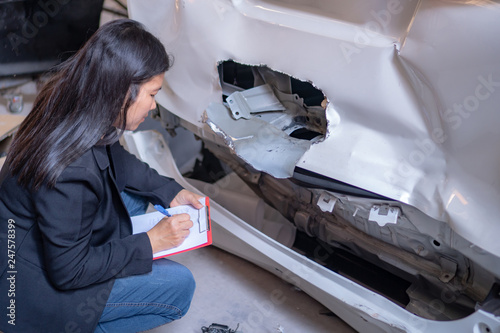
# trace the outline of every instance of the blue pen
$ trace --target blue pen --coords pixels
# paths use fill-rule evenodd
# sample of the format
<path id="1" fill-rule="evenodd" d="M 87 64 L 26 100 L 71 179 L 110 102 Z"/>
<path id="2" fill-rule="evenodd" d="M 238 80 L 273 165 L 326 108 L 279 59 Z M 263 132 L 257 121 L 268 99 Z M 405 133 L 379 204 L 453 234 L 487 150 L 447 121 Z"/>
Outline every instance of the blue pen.
<path id="1" fill-rule="evenodd" d="M 171 217 L 171 215 L 165 208 L 160 205 L 154 205 L 154 207 L 155 209 L 168 217 Z"/>

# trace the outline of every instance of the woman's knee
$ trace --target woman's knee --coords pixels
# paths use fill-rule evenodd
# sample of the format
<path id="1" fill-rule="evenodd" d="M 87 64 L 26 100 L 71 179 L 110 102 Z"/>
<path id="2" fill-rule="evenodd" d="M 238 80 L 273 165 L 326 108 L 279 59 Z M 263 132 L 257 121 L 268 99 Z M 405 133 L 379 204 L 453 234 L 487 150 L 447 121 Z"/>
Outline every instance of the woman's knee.
<path id="1" fill-rule="evenodd" d="M 175 294 L 173 301 L 182 313 L 182 316 L 186 314 L 190 306 L 196 286 L 196 282 L 192 273 L 188 268 L 178 263 L 168 260 L 164 260 L 157 263 L 161 276 L 169 281 L 164 281 L 169 293 Z"/>

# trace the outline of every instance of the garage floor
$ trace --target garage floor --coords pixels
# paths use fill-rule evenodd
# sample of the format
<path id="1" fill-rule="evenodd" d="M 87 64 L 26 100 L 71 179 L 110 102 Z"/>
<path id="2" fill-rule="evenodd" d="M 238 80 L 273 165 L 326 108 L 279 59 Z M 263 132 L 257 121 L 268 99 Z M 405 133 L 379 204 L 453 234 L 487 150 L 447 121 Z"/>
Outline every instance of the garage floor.
<path id="1" fill-rule="evenodd" d="M 247 261 L 211 246 L 173 256 L 172 260 L 182 263 L 191 270 L 197 282 L 197 287 L 190 310 L 184 318 L 150 331 L 152 333 L 182 332 L 189 333 L 200 333 L 203 326 L 207 327 L 213 323 L 226 325 L 235 330 L 239 323 L 238 333 L 248 333 L 252 332 L 265 333 L 321 333 L 325 332 L 350 333 L 355 331 L 320 304 L 303 292 L 283 280 Z M 276 304 L 276 299 L 275 295 L 279 295 L 280 305 Z"/>

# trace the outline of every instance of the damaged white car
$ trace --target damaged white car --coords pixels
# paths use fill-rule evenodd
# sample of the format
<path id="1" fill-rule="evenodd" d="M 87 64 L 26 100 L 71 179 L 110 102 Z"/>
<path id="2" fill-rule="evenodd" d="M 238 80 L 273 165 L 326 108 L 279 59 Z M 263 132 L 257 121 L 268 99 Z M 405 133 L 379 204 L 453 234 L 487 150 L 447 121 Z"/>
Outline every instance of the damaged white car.
<path id="1" fill-rule="evenodd" d="M 353 0 L 230 0 L 150 1 L 128 0 L 129 16 L 143 23 L 158 36 L 175 59 L 156 101 L 161 105 L 156 116 L 170 133 L 185 128 L 200 140 L 191 150 L 184 140 L 172 141 L 169 148 L 159 133 L 139 132 L 124 136 L 128 148 L 161 172 L 175 178 L 183 185 L 211 196 L 214 244 L 251 261 L 297 285 L 360 332 L 500 332 L 500 151 L 494 144 L 500 141 L 500 44 L 495 40 L 500 33 L 500 3 L 487 0 Z M 177 150 L 192 157 L 190 162 L 174 160 Z"/>

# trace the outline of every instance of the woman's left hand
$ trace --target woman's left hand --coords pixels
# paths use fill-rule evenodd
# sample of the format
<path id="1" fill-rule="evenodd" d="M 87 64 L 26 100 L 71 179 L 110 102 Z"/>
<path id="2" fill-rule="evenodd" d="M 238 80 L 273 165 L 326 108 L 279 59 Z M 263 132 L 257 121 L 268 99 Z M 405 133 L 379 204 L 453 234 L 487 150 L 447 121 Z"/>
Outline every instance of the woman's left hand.
<path id="1" fill-rule="evenodd" d="M 204 206 L 199 201 L 203 196 L 196 194 L 185 189 L 184 189 L 179 192 L 171 202 L 169 207 L 176 207 L 176 206 L 189 204 L 193 206 L 193 207 L 197 209 L 200 209 Z"/>

